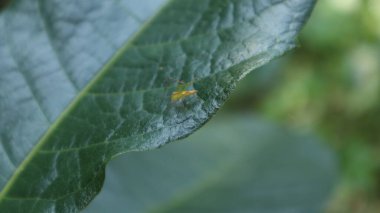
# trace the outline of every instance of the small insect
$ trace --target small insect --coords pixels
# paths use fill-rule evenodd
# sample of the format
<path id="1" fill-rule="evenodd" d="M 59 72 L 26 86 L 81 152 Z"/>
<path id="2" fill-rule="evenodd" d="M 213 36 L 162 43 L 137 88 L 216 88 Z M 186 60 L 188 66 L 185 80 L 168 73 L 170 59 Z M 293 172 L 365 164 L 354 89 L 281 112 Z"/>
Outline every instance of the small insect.
<path id="1" fill-rule="evenodd" d="M 186 83 L 180 82 L 180 83 L 177 87 L 175 91 L 171 94 L 171 100 L 172 102 L 176 102 L 180 101 L 189 96 L 191 96 L 197 93 L 198 91 L 193 89 L 189 90 L 190 85 L 192 85 L 192 82 Z"/>

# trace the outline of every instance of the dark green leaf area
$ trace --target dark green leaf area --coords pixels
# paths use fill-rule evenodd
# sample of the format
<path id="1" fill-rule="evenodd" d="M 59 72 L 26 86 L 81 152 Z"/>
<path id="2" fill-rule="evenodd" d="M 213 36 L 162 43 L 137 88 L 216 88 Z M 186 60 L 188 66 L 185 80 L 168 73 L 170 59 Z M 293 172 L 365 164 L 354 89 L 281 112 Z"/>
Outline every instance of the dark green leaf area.
<path id="1" fill-rule="evenodd" d="M 2 9 L 6 6 L 7 6 L 7 3 L 8 5 L 11 0 L 1 0 L 0 3 L 0 13 Z"/>

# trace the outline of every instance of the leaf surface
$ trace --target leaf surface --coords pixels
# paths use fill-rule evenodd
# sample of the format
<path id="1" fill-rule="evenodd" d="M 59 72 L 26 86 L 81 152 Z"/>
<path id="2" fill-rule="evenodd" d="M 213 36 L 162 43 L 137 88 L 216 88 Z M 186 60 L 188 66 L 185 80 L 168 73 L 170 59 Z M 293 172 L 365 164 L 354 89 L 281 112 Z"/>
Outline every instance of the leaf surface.
<path id="1" fill-rule="evenodd" d="M 100 189 L 103 181 L 105 164 L 114 156 L 121 153 L 152 149 L 192 133 L 209 119 L 224 102 L 238 81 L 248 72 L 293 48 L 297 34 L 307 18 L 314 4 L 314 0 L 269 0 L 265 1 L 249 0 L 114 0 L 110 1 L 98 0 L 87 1 L 69 0 L 13 0 L 0 14 L 0 211 L 23 212 L 75 212 L 85 207 Z M 170 96 L 177 86 L 177 81 L 192 82 L 192 87 L 199 92 L 178 103 L 171 103 Z"/>
<path id="2" fill-rule="evenodd" d="M 104 187 L 102 191 L 84 212 L 92 213 L 105 212 L 111 208 L 115 213 L 128 211 L 132 213 L 153 212 L 181 212 L 185 213 L 206 212 L 230 213 L 234 212 L 267 213 L 289 212 L 296 213 L 318 213 L 323 212 L 333 186 L 337 178 L 337 169 L 336 156 L 316 138 L 310 134 L 297 134 L 293 132 L 251 116 L 232 115 L 216 118 L 194 134 L 179 143 L 169 145 L 161 149 L 150 152 L 131 153 L 111 161 L 107 168 L 107 174 Z"/>

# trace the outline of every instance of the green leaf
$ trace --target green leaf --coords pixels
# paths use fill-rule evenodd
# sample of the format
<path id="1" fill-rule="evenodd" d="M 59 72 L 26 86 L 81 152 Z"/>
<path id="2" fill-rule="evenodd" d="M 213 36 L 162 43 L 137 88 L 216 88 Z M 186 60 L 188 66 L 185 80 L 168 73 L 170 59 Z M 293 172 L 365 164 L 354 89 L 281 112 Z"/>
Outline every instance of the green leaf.
<path id="1" fill-rule="evenodd" d="M 122 153 L 152 149 L 188 135 L 197 129 L 209 119 L 223 103 L 239 79 L 255 68 L 282 54 L 295 46 L 295 38 L 308 16 L 314 4 L 314 0 L 273 0 L 269 1 L 245 0 L 116 0 L 112 1 L 96 0 L 88 1 L 66 0 L 13 0 L 0 14 L 0 205 L 0 212 L 75 212 L 85 207 L 101 188 L 104 177 L 104 167 L 112 156 Z M 188 97 L 177 103 L 171 103 L 170 98 L 178 83 L 177 81 L 191 82 L 198 93 Z"/>
<path id="2" fill-rule="evenodd" d="M 111 161 L 107 168 L 107 176 L 103 190 L 85 211 L 90 213 L 107 212 L 110 208 L 114 213 L 127 211 L 132 213 L 151 212 L 216 212 L 221 213 L 226 212 L 274 213 L 278 212 L 307 213 L 320 213 L 326 205 L 331 189 L 337 177 L 337 169 L 336 158 L 330 150 L 321 144 L 319 140 L 309 134 L 296 134 L 290 131 L 260 120 L 256 120 L 251 116 L 235 116 L 213 120 L 203 128 L 182 142 L 167 146 L 161 149 L 150 152 L 131 153 Z"/>

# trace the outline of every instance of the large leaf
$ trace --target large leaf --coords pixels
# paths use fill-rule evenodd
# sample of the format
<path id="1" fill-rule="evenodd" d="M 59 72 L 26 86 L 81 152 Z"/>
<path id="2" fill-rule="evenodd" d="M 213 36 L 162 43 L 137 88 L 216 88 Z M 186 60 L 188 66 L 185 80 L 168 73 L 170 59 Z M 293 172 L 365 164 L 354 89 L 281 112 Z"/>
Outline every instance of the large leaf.
<path id="1" fill-rule="evenodd" d="M 221 212 L 277 213 L 281 212 L 304 213 L 320 213 L 326 205 L 331 190 L 337 175 L 336 157 L 314 137 L 308 134 L 296 134 L 284 129 L 259 120 L 254 120 L 250 117 L 235 116 L 212 121 L 196 133 L 180 143 L 171 145 L 151 152 L 132 153 L 112 161 L 108 167 L 105 185 L 102 191 L 85 212 L 94 213 L 106 212 L 110 209 L 114 212 L 130 212 L 134 213 L 149 212 Z"/>
<path id="2" fill-rule="evenodd" d="M 280 55 L 295 46 L 295 38 L 312 8 L 314 0 L 162 0 L 116 0 L 112 1 L 96 0 L 87 1 L 73 0 L 13 0 L 0 14 L 0 114 L 0 211 L 21 212 L 33 211 L 38 212 L 47 211 L 74 212 L 85 207 L 99 190 L 103 181 L 105 164 L 112 156 L 125 152 L 152 149 L 189 134 L 206 122 L 222 104 L 236 84 L 246 73 Z M 170 98 L 178 83 L 175 79 L 191 83 L 198 93 L 188 97 L 179 103 L 171 103 Z"/>

